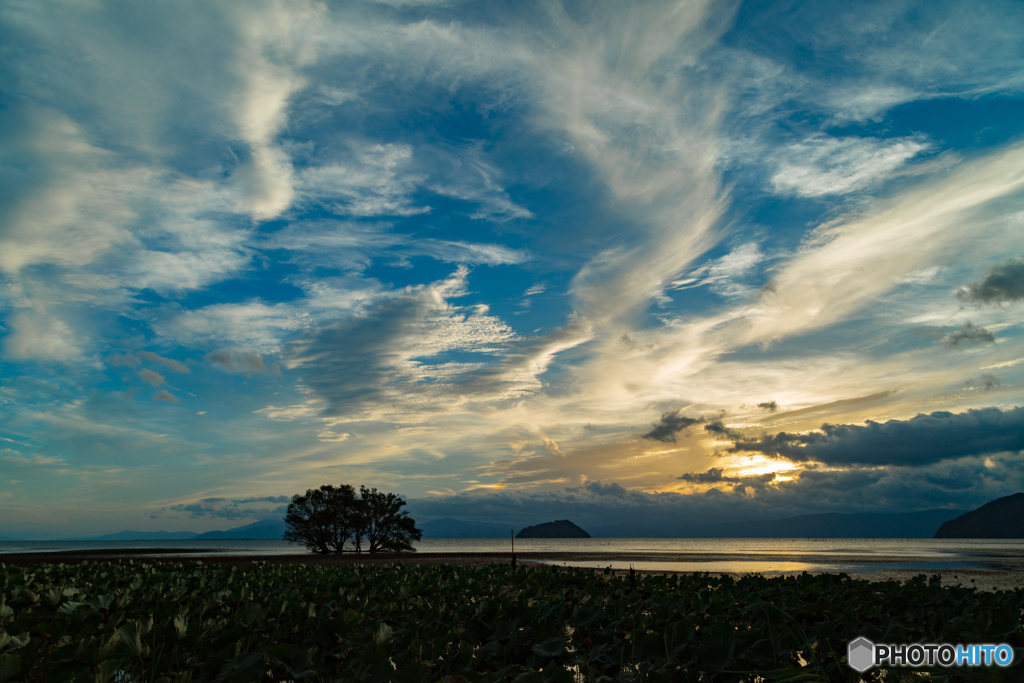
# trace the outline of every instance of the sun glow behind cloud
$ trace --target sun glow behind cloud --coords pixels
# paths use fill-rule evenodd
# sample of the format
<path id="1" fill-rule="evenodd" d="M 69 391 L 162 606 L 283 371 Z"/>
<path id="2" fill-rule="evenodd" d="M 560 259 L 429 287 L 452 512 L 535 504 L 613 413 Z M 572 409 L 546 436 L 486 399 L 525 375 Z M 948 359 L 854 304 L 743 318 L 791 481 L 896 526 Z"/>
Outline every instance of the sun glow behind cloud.
<path id="1" fill-rule="evenodd" d="M 776 460 L 771 460 L 762 456 L 755 456 L 742 458 L 723 458 L 722 463 L 725 467 L 726 472 L 741 477 L 753 476 L 771 473 L 791 472 L 800 468 L 797 464 Z"/>

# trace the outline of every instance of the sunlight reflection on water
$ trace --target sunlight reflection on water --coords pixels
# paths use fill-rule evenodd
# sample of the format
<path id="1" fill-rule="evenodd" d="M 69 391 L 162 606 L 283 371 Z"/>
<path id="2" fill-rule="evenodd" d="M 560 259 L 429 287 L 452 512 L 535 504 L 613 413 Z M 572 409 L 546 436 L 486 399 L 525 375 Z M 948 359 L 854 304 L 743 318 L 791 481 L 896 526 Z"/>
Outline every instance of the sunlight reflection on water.
<path id="1" fill-rule="evenodd" d="M 627 569 L 631 563 L 637 569 L 654 571 L 759 573 L 770 574 L 830 571 L 856 573 L 901 569 L 925 571 L 945 571 L 975 568 L 999 568 L 1024 565 L 1024 539 L 663 539 L 653 538 L 631 539 L 592 538 L 588 539 L 516 539 L 515 548 L 521 560 L 528 561 L 528 553 L 545 553 L 546 557 L 533 559 L 550 564 L 597 568 Z M 264 556 L 304 553 L 302 546 L 279 540 L 164 541 L 0 541 L 0 555 L 16 552 L 55 552 L 72 550 L 173 549 L 180 553 L 163 558 L 200 559 L 213 555 Z M 510 555 L 510 540 L 506 539 L 427 539 L 414 544 L 421 553 L 481 553 L 504 559 Z"/>
<path id="2" fill-rule="evenodd" d="M 756 573 L 767 576 L 778 575 L 796 575 L 804 572 L 815 573 L 847 573 L 851 574 L 895 570 L 934 571 L 950 571 L 983 568 L 983 565 L 971 562 L 926 562 L 822 563 L 791 561 L 758 560 L 672 561 L 593 561 L 589 560 L 579 561 L 541 560 L 543 564 L 599 569 L 609 567 L 614 570 L 628 570 L 631 566 L 638 571 L 671 572 L 691 573 L 695 572 Z"/>

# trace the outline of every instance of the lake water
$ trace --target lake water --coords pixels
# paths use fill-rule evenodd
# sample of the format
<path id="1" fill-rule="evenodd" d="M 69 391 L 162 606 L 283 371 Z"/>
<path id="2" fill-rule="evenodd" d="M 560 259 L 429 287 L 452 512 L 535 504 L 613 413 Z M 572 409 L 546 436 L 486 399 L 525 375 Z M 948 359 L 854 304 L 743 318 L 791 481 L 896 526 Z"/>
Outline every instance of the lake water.
<path id="1" fill-rule="evenodd" d="M 630 565 L 639 570 L 762 573 L 767 575 L 822 571 L 856 573 L 898 569 L 942 572 L 979 568 L 1015 570 L 1024 565 L 1024 540 L 934 539 L 628 539 L 593 538 L 589 539 L 519 539 L 514 543 L 517 553 L 546 553 L 541 561 L 551 564 L 599 568 L 627 569 Z M 68 550 L 171 548 L 180 550 L 182 559 L 227 554 L 245 556 L 302 553 L 303 547 L 280 540 L 237 541 L 46 541 L 0 542 L 0 563 L 4 554 L 19 552 L 56 552 Z M 504 539 L 427 539 L 414 544 L 421 553 L 484 553 L 510 557 L 510 543 Z"/>

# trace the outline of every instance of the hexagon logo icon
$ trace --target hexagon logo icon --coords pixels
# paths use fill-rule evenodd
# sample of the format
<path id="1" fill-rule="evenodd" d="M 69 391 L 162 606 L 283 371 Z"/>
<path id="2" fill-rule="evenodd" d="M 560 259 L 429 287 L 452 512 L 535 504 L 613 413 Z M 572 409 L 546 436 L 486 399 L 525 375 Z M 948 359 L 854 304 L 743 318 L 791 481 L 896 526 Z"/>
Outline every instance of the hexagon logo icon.
<path id="1" fill-rule="evenodd" d="M 848 644 L 848 663 L 851 668 L 861 673 L 872 667 L 874 663 L 874 644 L 870 641 L 863 637 L 859 637 Z"/>

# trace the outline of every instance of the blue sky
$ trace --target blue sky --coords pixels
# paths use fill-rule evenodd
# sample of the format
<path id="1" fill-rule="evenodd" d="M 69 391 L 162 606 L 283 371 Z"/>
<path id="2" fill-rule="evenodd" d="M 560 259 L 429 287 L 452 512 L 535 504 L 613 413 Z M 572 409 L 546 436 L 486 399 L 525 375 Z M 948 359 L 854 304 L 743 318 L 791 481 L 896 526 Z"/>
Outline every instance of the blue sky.
<path id="1" fill-rule="evenodd" d="M 126 528 L 205 531 L 276 515 L 292 494 L 326 483 L 365 484 L 404 494 L 418 519 L 445 516 L 523 524 L 554 518 L 636 520 L 638 528 L 828 511 L 892 511 L 971 506 L 1024 489 L 1024 344 L 1024 43 L 1024 7 L 1018 2 L 337 2 L 10 2 L 0 7 L 0 508 L 6 532 L 42 535 L 100 534 Z"/>

